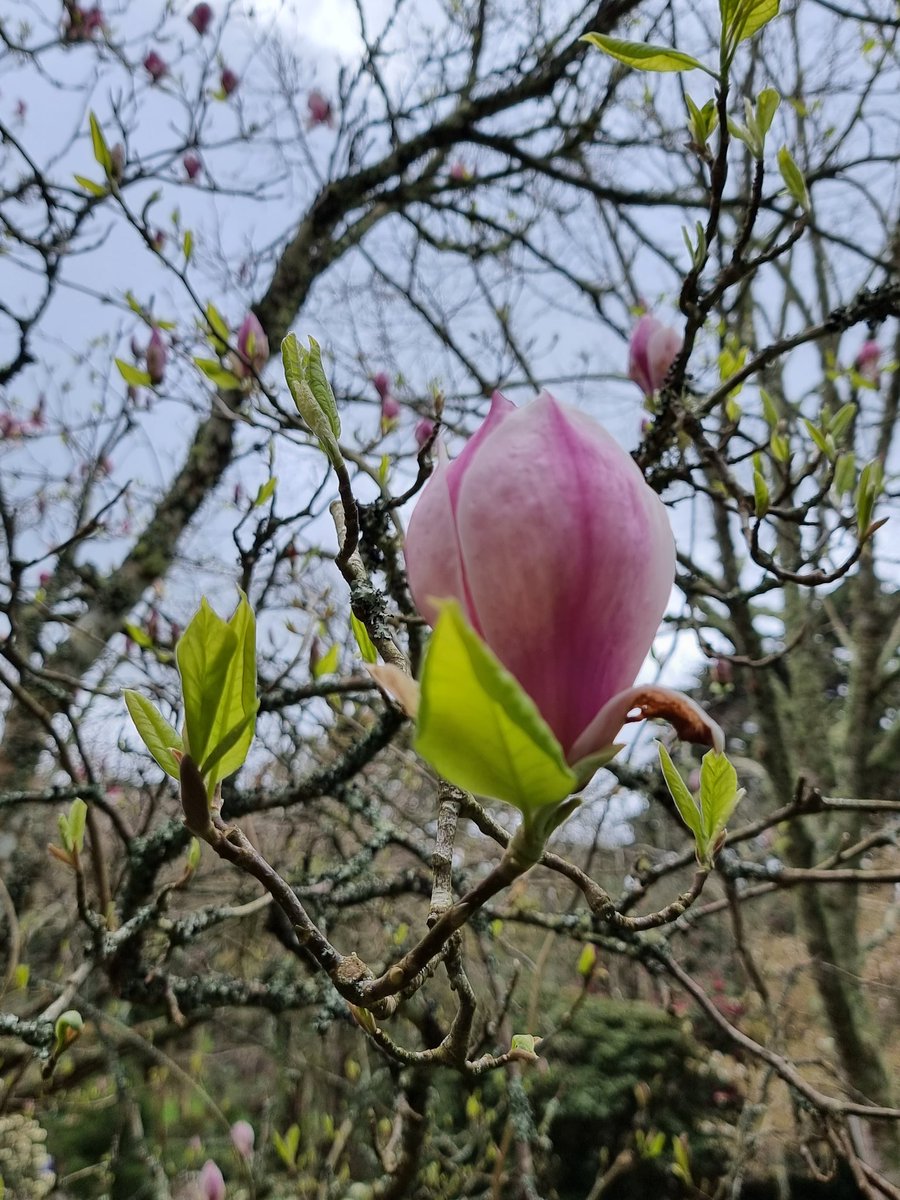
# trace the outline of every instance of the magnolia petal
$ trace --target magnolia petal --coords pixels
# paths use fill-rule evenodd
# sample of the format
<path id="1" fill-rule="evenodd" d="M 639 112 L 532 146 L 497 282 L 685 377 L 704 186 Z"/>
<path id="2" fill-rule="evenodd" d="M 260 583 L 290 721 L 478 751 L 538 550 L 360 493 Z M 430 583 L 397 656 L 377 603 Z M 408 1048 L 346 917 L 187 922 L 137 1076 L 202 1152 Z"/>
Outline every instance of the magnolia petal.
<path id="1" fill-rule="evenodd" d="M 624 724 L 651 718 L 662 718 L 668 721 L 682 740 L 710 746 L 720 753 L 724 751 L 724 734 L 720 726 L 690 697 L 679 691 L 654 685 L 638 685 L 618 693 L 607 701 L 577 740 L 568 756 L 569 763 L 577 765 L 579 761 L 596 754 L 615 740 L 615 736 Z"/>
<path id="2" fill-rule="evenodd" d="M 397 704 L 412 720 L 417 718 L 420 696 L 420 688 L 417 682 L 394 664 L 366 664 L 365 668 L 381 691 Z"/>

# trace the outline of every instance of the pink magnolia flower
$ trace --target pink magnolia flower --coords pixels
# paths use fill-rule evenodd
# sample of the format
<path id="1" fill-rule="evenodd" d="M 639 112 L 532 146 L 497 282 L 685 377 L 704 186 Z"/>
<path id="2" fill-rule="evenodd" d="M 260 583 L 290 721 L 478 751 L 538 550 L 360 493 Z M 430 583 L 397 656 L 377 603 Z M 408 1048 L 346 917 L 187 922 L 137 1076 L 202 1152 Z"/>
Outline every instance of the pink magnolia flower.
<path id="1" fill-rule="evenodd" d="M 391 393 L 387 393 L 383 398 L 381 404 L 381 418 L 382 424 L 387 424 L 396 420 L 400 415 L 401 411 L 401 407 L 399 403 Z"/>
<path id="2" fill-rule="evenodd" d="M 168 358 L 168 349 L 159 329 L 154 326 L 145 354 L 145 364 L 152 383 L 157 385 L 163 382 Z"/>
<path id="3" fill-rule="evenodd" d="M 152 83 L 157 84 L 168 72 L 168 67 L 165 61 L 159 53 L 155 50 L 150 50 L 143 61 L 144 68 L 150 76 Z"/>
<path id="4" fill-rule="evenodd" d="M 475 177 L 473 172 L 463 161 L 456 161 L 451 164 L 449 173 L 450 179 L 455 182 L 466 182 L 470 181 Z"/>
<path id="5" fill-rule="evenodd" d="M 237 347 L 244 361 L 235 362 L 235 373 L 240 378 L 247 378 L 250 373 L 248 362 L 257 373 L 262 370 L 269 358 L 269 346 L 267 337 L 256 314 L 250 311 L 244 319 L 238 332 Z"/>
<path id="6" fill-rule="evenodd" d="M 224 67 L 221 73 L 220 80 L 221 88 L 225 95 L 229 96 L 236 90 L 239 85 L 239 76 L 230 67 Z"/>
<path id="7" fill-rule="evenodd" d="M 250 1158 L 253 1153 L 255 1140 L 255 1133 L 251 1124 L 245 1120 L 239 1120 L 233 1124 L 230 1130 L 230 1137 L 233 1145 L 239 1154 L 246 1159 Z"/>
<path id="8" fill-rule="evenodd" d="M 192 180 L 196 179 L 202 170 L 202 164 L 199 156 L 190 152 L 185 154 L 183 159 L 182 164 L 189 179 Z"/>
<path id="9" fill-rule="evenodd" d="M 308 93 L 307 104 L 309 112 L 307 127 L 312 128 L 322 125 L 332 128 L 334 127 L 334 112 L 330 101 L 317 88 Z"/>
<path id="10" fill-rule="evenodd" d="M 632 686 L 664 613 L 674 579 L 675 547 L 665 508 L 630 457 L 600 424 L 544 393 L 520 410 L 496 392 L 488 418 L 452 464 L 444 455 L 422 493 L 409 522 L 406 549 L 409 584 L 418 609 L 431 625 L 437 620 L 439 600 L 454 598 L 479 636 L 530 696 L 572 765 L 612 745 L 630 713 L 668 717 L 682 737 L 722 747 L 722 732 L 687 696 L 655 686 Z"/>
<path id="11" fill-rule="evenodd" d="M 197 3 L 187 18 L 188 21 L 199 35 L 202 36 L 206 33 L 213 18 L 213 10 L 209 3 Z"/>
<path id="12" fill-rule="evenodd" d="M 428 442 L 434 432 L 435 422 L 428 418 L 422 418 L 417 424 L 415 428 L 414 434 L 417 445 L 421 448 Z"/>
<path id="13" fill-rule="evenodd" d="M 682 339 L 679 333 L 647 313 L 639 319 L 632 333 L 629 349 L 629 378 L 640 386 L 645 395 L 652 396 L 663 384 L 670 368 L 681 349 Z"/>
<path id="14" fill-rule="evenodd" d="M 207 1160 L 200 1171 L 198 1180 L 200 1197 L 204 1200 L 225 1200 L 226 1190 L 223 1174 L 217 1164 L 212 1160 Z"/>
<path id="15" fill-rule="evenodd" d="M 880 370 L 881 348 L 878 342 L 873 339 L 868 339 L 861 346 L 854 361 L 854 367 L 860 376 L 877 387 L 880 381 Z"/>
<path id="16" fill-rule="evenodd" d="M 382 401 L 391 393 L 391 382 L 389 374 L 384 371 L 378 371 L 372 378 L 373 385 Z"/>

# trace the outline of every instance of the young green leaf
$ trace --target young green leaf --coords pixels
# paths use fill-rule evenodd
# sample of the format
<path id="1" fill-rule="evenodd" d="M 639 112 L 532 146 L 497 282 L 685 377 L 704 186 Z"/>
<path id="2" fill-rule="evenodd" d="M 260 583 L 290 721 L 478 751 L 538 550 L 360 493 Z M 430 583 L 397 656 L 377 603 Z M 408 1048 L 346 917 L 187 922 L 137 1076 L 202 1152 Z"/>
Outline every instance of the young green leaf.
<path id="1" fill-rule="evenodd" d="M 363 622 L 358 619 L 351 610 L 350 619 L 351 629 L 364 662 L 371 664 L 377 663 L 378 652 Z"/>
<path id="2" fill-rule="evenodd" d="M 112 175 L 112 158 L 100 125 L 94 113 L 90 111 L 89 116 L 90 131 L 94 156 L 108 178 Z"/>
<path id="3" fill-rule="evenodd" d="M 705 840 L 710 848 L 714 847 L 718 838 L 723 832 L 737 804 L 743 796 L 743 790 L 738 788 L 736 770 L 724 754 L 711 749 L 702 758 L 700 776 L 700 807 Z"/>
<path id="4" fill-rule="evenodd" d="M 624 40 L 593 32 L 582 35 L 579 40 L 589 43 L 613 58 L 635 69 L 656 72 L 676 72 L 699 69 L 714 77 L 715 73 L 690 55 L 671 48 Z"/>
<path id="5" fill-rule="evenodd" d="M 170 749 L 183 750 L 183 745 L 181 737 L 144 696 L 134 690 L 125 690 L 124 695 L 126 705 L 136 728 L 148 750 L 161 768 L 171 777 L 176 779 L 180 776 L 178 764 Z"/>
<path id="6" fill-rule="evenodd" d="M 828 455 L 828 445 L 825 434 L 814 425 L 811 421 L 804 419 L 804 424 L 811 438 L 819 450 L 824 454 Z"/>
<path id="7" fill-rule="evenodd" d="M 421 693 L 415 749 L 447 779 L 470 791 L 511 803 L 528 817 L 544 806 L 556 804 L 573 791 L 577 779 L 565 762 L 562 749 L 530 698 L 469 626 L 455 601 L 443 605 L 426 655 L 421 682 Z"/>
<path id="8" fill-rule="evenodd" d="M 755 514 L 760 519 L 765 516 L 768 511 L 770 503 L 770 496 L 769 489 L 762 470 L 760 455 L 754 455 L 753 479 Z"/>
<path id="9" fill-rule="evenodd" d="M 781 0 L 720 0 L 720 12 L 722 20 L 723 38 L 727 46 L 731 48 L 732 55 L 737 45 L 751 37 L 778 15 Z"/>
<path id="10" fill-rule="evenodd" d="M 75 174 L 73 177 L 78 185 L 91 194 L 98 197 L 102 197 L 108 194 L 108 187 L 97 183 L 88 178 L 81 175 Z"/>
<path id="11" fill-rule="evenodd" d="M 70 808 L 68 818 L 68 828 L 70 843 L 70 848 L 80 854 L 83 848 L 87 811 L 87 805 L 83 799 L 76 797 Z"/>
<path id="12" fill-rule="evenodd" d="M 335 674 L 338 668 L 340 653 L 340 648 L 338 644 L 333 644 L 326 653 L 322 655 L 314 662 L 312 670 L 313 677 L 317 679 L 324 676 Z"/>
<path id="13" fill-rule="evenodd" d="M 775 88 L 767 88 L 760 92 L 757 99 L 756 114 L 758 128 L 763 138 L 769 131 L 782 98 Z"/>
<path id="14" fill-rule="evenodd" d="M 194 357 L 192 361 L 216 387 L 228 390 L 236 390 L 241 388 L 243 382 L 230 371 L 223 367 L 219 361 L 197 357 Z"/>
<path id="15" fill-rule="evenodd" d="M 810 212 L 810 199 L 806 183 L 803 174 L 793 158 L 787 146 L 782 146 L 778 153 L 777 158 L 779 169 L 789 194 L 801 209 L 805 212 Z"/>
<path id="16" fill-rule="evenodd" d="M 828 423 L 828 433 L 829 431 L 837 442 L 853 421 L 857 411 L 857 405 L 853 402 L 846 402 L 835 414 Z"/>
<path id="17" fill-rule="evenodd" d="M 136 387 L 147 387 L 151 385 L 152 381 L 148 372 L 116 357 L 115 364 L 121 376 L 128 385 Z"/>
<path id="18" fill-rule="evenodd" d="M 197 763 L 203 761 L 214 746 L 211 737 L 216 729 L 230 667 L 238 649 L 238 639 L 233 630 L 212 609 L 205 598 L 176 646 L 176 659 L 182 682 L 186 733 L 186 750 Z"/>
<path id="19" fill-rule="evenodd" d="M 274 493 L 278 478 L 274 476 L 261 485 L 253 502 L 253 508 L 261 507 Z"/>
<path id="20" fill-rule="evenodd" d="M 840 497 L 853 491 L 856 480 L 856 462 L 854 453 L 850 451 L 838 456 L 835 464 L 833 485 L 835 493 Z"/>
<path id="21" fill-rule="evenodd" d="M 241 593 L 240 600 L 227 625 L 236 638 L 236 649 L 229 663 L 215 722 L 211 732 L 206 759 L 201 766 L 210 792 L 219 781 L 231 775 L 243 765 L 253 739 L 258 702 L 256 695 L 257 676 L 256 667 L 256 641 L 255 618 L 245 594 Z"/>
<path id="22" fill-rule="evenodd" d="M 668 790 L 684 823 L 693 834 L 698 846 L 698 856 L 703 835 L 703 831 L 700 811 L 689 789 L 682 779 L 663 743 L 658 742 L 658 754 L 661 767 Z"/>
<path id="23" fill-rule="evenodd" d="M 341 427 L 335 399 L 323 367 L 319 344 L 311 337 L 308 351 L 292 332 L 282 341 L 282 357 L 286 381 L 297 409 L 333 465 L 338 468 L 343 461 L 339 446 Z"/>
<path id="24" fill-rule="evenodd" d="M 221 354 L 225 352 L 230 335 L 230 331 L 226 322 L 213 303 L 209 302 L 206 307 L 205 314 L 207 323 L 211 332 L 211 341 L 216 352 Z"/>

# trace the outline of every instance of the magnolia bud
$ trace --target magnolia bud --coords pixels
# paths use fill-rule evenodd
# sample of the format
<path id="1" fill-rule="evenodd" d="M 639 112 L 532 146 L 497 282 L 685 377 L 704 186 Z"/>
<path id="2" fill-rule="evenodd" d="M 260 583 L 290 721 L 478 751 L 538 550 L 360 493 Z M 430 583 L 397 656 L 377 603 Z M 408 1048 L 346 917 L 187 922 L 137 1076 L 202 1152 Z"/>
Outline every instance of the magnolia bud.
<path id="1" fill-rule="evenodd" d="M 188 16 L 187 20 L 194 28 L 199 35 L 203 36 L 206 32 L 213 18 L 213 11 L 211 7 L 208 3 L 198 3 Z"/>
<path id="2" fill-rule="evenodd" d="M 154 327 L 145 354 L 145 364 L 152 383 L 156 385 L 163 383 L 168 357 L 168 351 L 164 340 L 159 329 Z"/>
<path id="3" fill-rule="evenodd" d="M 168 67 L 165 61 L 157 51 L 151 50 L 145 57 L 143 64 L 144 68 L 150 76 L 152 83 L 157 84 L 168 72 Z"/>

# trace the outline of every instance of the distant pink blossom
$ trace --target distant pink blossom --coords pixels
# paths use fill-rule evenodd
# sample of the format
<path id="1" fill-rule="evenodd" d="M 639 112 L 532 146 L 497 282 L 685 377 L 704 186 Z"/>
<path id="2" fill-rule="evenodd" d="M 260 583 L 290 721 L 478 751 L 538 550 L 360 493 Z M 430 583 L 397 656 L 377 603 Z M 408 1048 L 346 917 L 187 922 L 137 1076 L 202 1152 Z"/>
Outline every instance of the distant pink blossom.
<path id="1" fill-rule="evenodd" d="M 195 180 L 199 175 L 202 169 L 202 163 L 198 155 L 191 152 L 184 155 L 182 162 L 183 166 L 187 175 L 190 180 Z"/>
<path id="2" fill-rule="evenodd" d="M 232 1125 L 230 1131 L 230 1137 L 233 1145 L 239 1154 L 245 1159 L 249 1159 L 253 1153 L 255 1140 L 255 1133 L 251 1124 L 245 1120 L 239 1120 Z"/>
<path id="3" fill-rule="evenodd" d="M 433 435 L 435 428 L 435 422 L 427 418 L 422 418 L 416 425 L 414 434 L 416 442 L 420 448 L 426 445 Z"/>
<path id="4" fill-rule="evenodd" d="M 104 28 L 104 19 L 101 7 L 95 6 L 90 9 L 83 9 L 77 5 L 73 5 L 70 9 L 68 15 L 68 23 L 64 31 L 65 38 L 69 41 L 82 41 L 89 40 L 97 30 L 101 32 Z"/>
<path id="5" fill-rule="evenodd" d="M 220 80 L 221 88 L 226 96 L 230 96 L 238 88 L 240 80 L 235 71 L 228 67 L 224 67 L 221 73 Z"/>
<path id="6" fill-rule="evenodd" d="M 144 68 L 150 76 L 151 80 L 154 84 L 159 83 L 164 76 L 168 73 L 168 65 L 159 53 L 155 49 L 148 52 L 143 61 Z"/>
<path id="7" fill-rule="evenodd" d="M 27 104 L 25 100 L 20 98 L 16 103 L 14 111 L 15 118 L 20 123 L 24 121 L 27 114 Z"/>
<path id="8" fill-rule="evenodd" d="M 383 425 L 395 421 L 400 415 L 401 411 L 401 407 L 399 403 L 391 393 L 387 393 L 383 398 L 381 404 L 381 418 Z"/>
<path id="9" fill-rule="evenodd" d="M 307 103 L 309 114 L 307 125 L 309 129 L 322 125 L 333 128 L 335 123 L 333 109 L 331 103 L 320 90 L 314 89 L 308 94 Z"/>
<path id="10" fill-rule="evenodd" d="M 880 364 L 882 349 L 878 342 L 873 339 L 868 339 L 862 344 L 854 362 L 854 367 L 860 376 L 877 387 L 880 381 Z"/>
<path id="11" fill-rule="evenodd" d="M 378 371 L 372 378 L 372 382 L 380 398 L 384 400 L 386 396 L 390 394 L 391 388 L 391 380 L 389 374 L 385 371 Z"/>
<path id="12" fill-rule="evenodd" d="M 201 37 L 206 33 L 213 18 L 213 10 L 209 3 L 198 3 L 187 17 L 188 21 Z"/>
<path id="13" fill-rule="evenodd" d="M 679 333 L 648 313 L 638 320 L 631 336 L 629 350 L 629 378 L 639 385 L 646 396 L 651 396 L 662 387 L 669 370 L 682 347 L 682 339 Z"/>
<path id="14" fill-rule="evenodd" d="M 452 163 L 449 173 L 450 179 L 456 182 L 466 182 L 471 181 L 474 177 L 474 172 L 463 162 L 458 160 Z"/>

